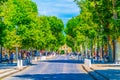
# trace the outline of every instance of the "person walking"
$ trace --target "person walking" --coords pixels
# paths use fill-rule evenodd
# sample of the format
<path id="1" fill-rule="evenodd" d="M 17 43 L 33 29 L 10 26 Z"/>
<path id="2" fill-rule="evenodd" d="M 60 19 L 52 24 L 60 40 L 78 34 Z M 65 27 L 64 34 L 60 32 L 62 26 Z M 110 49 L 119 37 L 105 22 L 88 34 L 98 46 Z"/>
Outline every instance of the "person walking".
<path id="1" fill-rule="evenodd" d="M 8 53 L 5 51 L 4 57 L 4 61 L 8 63 L 9 63 Z"/>
<path id="2" fill-rule="evenodd" d="M 31 64 L 31 62 L 30 57 L 31 59 L 30 54 L 30 52 L 28 50 L 27 55 L 27 64 Z"/>
<path id="3" fill-rule="evenodd" d="M 78 55 L 78 60 L 81 60 L 81 51 Z"/>
<path id="4" fill-rule="evenodd" d="M 10 54 L 10 63 L 13 64 L 14 57 L 14 53 L 12 51 Z"/>
<path id="5" fill-rule="evenodd" d="M 0 64 L 2 61 L 2 53 L 0 53 Z"/>

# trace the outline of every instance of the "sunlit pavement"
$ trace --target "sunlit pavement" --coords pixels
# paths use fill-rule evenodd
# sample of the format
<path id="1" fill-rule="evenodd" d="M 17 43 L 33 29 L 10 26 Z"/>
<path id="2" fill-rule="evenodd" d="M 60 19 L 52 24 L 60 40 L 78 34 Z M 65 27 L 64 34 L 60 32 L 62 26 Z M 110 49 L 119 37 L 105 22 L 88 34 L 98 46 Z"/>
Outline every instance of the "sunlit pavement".
<path id="1" fill-rule="evenodd" d="M 76 65 L 81 64 L 81 62 L 77 60 L 69 60 L 69 57 L 67 56 L 59 56 L 53 60 L 41 61 L 36 64 L 33 65 L 33 66 L 22 72 L 16 73 L 18 74 L 13 75 L 10 77 L 5 78 L 4 80 L 92 80 L 92 78 L 86 73 L 81 70 L 83 69 L 81 69 Z"/>

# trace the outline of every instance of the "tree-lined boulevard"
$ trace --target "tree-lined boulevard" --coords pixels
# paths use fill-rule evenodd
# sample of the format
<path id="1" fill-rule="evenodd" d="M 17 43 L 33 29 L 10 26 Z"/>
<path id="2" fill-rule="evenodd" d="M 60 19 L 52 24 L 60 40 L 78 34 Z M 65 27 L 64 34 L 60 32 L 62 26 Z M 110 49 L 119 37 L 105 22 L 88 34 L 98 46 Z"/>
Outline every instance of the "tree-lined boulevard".
<path id="1" fill-rule="evenodd" d="M 119 66 L 120 62 L 120 4 L 120 0 L 74 0 L 73 2 L 77 5 L 80 10 L 80 14 L 68 20 L 66 24 L 63 20 L 55 16 L 51 16 L 41 15 L 38 8 L 37 4 L 32 0 L 0 0 L 0 63 L 1 65 L 5 64 L 10 66 L 16 64 L 17 68 L 21 66 L 31 66 L 30 68 L 25 70 L 18 73 L 13 76 L 7 78 L 6 80 L 15 80 L 19 79 L 20 80 L 24 79 L 41 80 L 62 80 L 60 79 L 69 80 L 87 80 L 98 79 L 92 76 L 95 72 L 100 76 L 103 78 L 99 78 L 100 80 L 104 78 L 106 80 L 111 78 L 114 79 L 120 79 L 115 72 L 114 67 Z M 104 72 L 108 73 L 100 68 L 100 70 L 94 70 L 93 68 L 97 69 L 97 64 L 100 64 L 100 66 L 104 66 L 110 67 L 112 64 L 112 69 L 113 69 L 110 73 L 114 72 L 116 77 L 112 77 L 105 74 L 105 76 L 98 72 Z M 68 47 L 72 48 L 72 52 L 68 52 Z M 47 57 L 54 57 L 50 60 L 46 60 Z M 62 51 L 61 46 L 66 45 Z M 33 61 L 37 62 L 37 64 L 33 65 Z M 108 70 L 109 72 L 109 68 L 102 67 Z M 116 68 L 118 72 L 119 72 L 119 68 Z M 69 16 L 68 14 L 64 16 Z M 87 66 L 89 68 L 84 68 Z M 110 78 L 106 77 L 109 76 Z M 41 60 L 44 59 L 44 61 Z"/>

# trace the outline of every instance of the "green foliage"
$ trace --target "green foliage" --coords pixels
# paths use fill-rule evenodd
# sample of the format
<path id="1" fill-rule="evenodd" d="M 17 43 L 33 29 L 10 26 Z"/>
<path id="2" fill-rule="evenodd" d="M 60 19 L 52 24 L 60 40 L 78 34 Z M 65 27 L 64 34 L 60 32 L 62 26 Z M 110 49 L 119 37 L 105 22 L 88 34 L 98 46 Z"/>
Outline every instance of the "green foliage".
<path id="1" fill-rule="evenodd" d="M 57 49 L 62 45 L 65 43 L 64 40 L 64 34 L 63 33 L 64 25 L 61 19 L 58 19 L 58 18 L 54 16 L 50 17 L 52 16 L 48 17 L 48 20 L 50 25 L 50 29 L 52 33 L 52 35 L 54 38 L 52 41 L 51 39 L 50 46 L 52 49 L 52 50 L 56 50 Z"/>
<path id="2" fill-rule="evenodd" d="M 4 41 L 4 37 L 6 36 L 6 30 L 5 32 L 6 27 L 5 29 L 5 25 L 1 20 L 0 22 L 0 45 L 3 45 Z"/>
<path id="3" fill-rule="evenodd" d="M 7 41 L 4 45 L 4 46 L 10 48 L 8 47 L 16 46 L 16 45 L 20 47 L 20 46 L 23 47 L 29 47 L 27 46 L 31 47 L 31 45 L 29 45 L 30 41 L 35 41 L 34 38 L 35 40 L 34 36 L 35 34 L 34 29 L 35 31 L 34 25 L 35 27 L 35 21 L 37 14 L 37 8 L 36 4 L 29 0 L 8 0 L 4 5 L 3 9 L 2 7 L 2 12 L 1 14 L 4 18 L 4 23 L 5 23 L 7 27 L 5 28 L 7 28 L 6 33 L 7 31 L 7 35 L 5 39 Z M 26 4 L 27 2 L 27 6 Z M 17 25 L 17 29 L 16 27 Z M 24 45 L 26 46 L 23 46 Z"/>
<path id="4" fill-rule="evenodd" d="M 44 16 L 38 16 L 38 12 L 36 4 L 30 0 L 5 0 L 7 1 L 2 0 L 1 2 L 0 0 L 0 4 L 3 4 L 1 5 L 0 6 L 0 16 L 4 17 L 4 22 L 0 22 L 0 39 L 3 39 L 0 41 L 0 45 L 1 44 L 5 45 L 3 46 L 10 49 L 16 46 L 27 49 L 32 48 L 41 49 L 48 50 L 46 49 L 53 50 L 58 50 L 59 47 L 64 44 L 65 38 L 65 37 L 63 33 L 64 25 L 61 19 L 56 18 L 58 17 L 52 16 L 48 16 L 50 17 Z"/>

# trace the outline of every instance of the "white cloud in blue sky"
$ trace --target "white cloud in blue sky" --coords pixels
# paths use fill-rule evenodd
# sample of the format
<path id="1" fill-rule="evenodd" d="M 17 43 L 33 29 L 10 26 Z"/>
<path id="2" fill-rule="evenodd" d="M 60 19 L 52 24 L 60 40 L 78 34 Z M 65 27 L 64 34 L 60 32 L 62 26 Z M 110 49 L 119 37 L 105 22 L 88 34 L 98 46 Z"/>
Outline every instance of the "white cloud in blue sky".
<path id="1" fill-rule="evenodd" d="M 53 16 L 57 16 L 57 17 L 62 19 L 65 25 L 67 21 L 71 18 L 78 15 L 80 11 L 76 4 L 73 2 L 75 0 L 33 0 L 35 3 L 36 1 L 36 3 L 38 7 L 39 13 L 40 15 Z"/>

